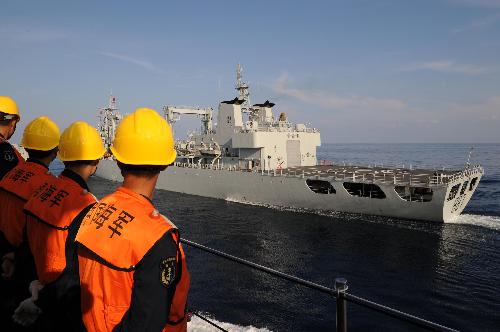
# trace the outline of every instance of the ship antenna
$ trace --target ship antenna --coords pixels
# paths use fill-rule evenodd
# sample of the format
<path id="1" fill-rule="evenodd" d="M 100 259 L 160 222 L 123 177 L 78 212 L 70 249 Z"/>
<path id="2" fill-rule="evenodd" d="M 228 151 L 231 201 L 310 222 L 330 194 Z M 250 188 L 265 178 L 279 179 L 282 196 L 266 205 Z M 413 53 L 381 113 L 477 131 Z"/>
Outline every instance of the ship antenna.
<path id="1" fill-rule="evenodd" d="M 99 120 L 98 129 L 106 149 L 110 148 L 112 141 L 113 141 L 116 129 L 118 122 L 122 119 L 121 114 L 118 112 L 116 96 L 115 98 L 112 93 L 111 91 L 108 102 L 108 106 L 100 108 L 98 116 Z"/>
<path id="2" fill-rule="evenodd" d="M 245 82 L 243 82 L 243 78 L 242 73 L 243 69 L 240 63 L 238 63 L 237 68 L 237 78 L 236 89 L 239 93 L 238 99 L 244 101 L 241 106 L 241 110 L 249 112 L 251 108 L 250 105 L 250 100 L 249 85 Z"/>
<path id="3" fill-rule="evenodd" d="M 472 146 L 470 149 L 468 156 L 467 162 L 465 166 L 465 170 L 466 169 L 470 168 L 470 162 L 474 147 Z"/>

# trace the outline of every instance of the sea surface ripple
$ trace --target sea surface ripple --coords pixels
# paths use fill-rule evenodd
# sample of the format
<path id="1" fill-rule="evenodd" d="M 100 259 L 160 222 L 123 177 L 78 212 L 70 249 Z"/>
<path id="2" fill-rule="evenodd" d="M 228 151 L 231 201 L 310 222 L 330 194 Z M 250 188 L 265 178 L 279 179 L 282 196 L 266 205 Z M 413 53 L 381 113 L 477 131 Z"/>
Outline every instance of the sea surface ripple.
<path id="1" fill-rule="evenodd" d="M 472 163 L 480 163 L 485 169 L 485 175 L 463 215 L 452 223 L 440 224 L 380 217 L 306 211 L 249 205 L 158 190 L 153 200 L 159 209 L 179 227 L 182 237 L 332 288 L 336 277 L 346 277 L 351 293 L 462 331 L 500 331 L 500 144 L 475 144 L 472 155 Z M 335 299 L 203 252 L 195 248 L 185 247 L 192 278 L 189 307 L 206 313 L 216 321 L 276 331 L 333 331 L 335 326 Z M 464 168 L 471 145 L 459 144 L 324 144 L 318 151 L 318 158 L 354 164 L 386 165 L 456 169 Z M 414 326 L 348 303 L 348 331 L 422 331 Z M 93 177 L 89 184 L 95 195 L 101 197 L 116 189 L 117 183 Z"/>

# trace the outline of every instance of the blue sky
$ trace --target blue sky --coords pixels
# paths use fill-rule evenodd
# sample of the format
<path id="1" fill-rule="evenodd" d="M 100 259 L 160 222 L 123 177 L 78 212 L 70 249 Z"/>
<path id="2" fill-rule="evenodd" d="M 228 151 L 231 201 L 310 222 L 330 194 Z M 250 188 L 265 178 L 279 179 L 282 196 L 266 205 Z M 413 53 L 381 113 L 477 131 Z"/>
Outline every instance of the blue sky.
<path id="1" fill-rule="evenodd" d="M 23 119 L 13 141 L 18 141 L 25 124 L 36 116 L 47 115 L 55 119 L 62 129 L 73 121 L 83 120 L 96 124 L 97 107 L 105 106 L 111 88 L 124 114 L 144 105 L 161 111 L 162 105 L 184 105 L 217 107 L 219 101 L 234 98 L 235 68 L 239 61 L 243 66 L 245 79 L 251 85 L 251 102 L 258 103 L 268 99 L 276 103 L 275 112 L 286 112 L 291 121 L 308 123 L 321 130 L 323 142 L 500 142 L 500 0 L 452 0 L 410 1 L 369 0 L 363 1 L 137 1 L 3 1 L 0 15 L 0 94 L 13 96 L 20 105 Z M 179 135 L 194 123 L 185 120 L 175 128 Z"/>

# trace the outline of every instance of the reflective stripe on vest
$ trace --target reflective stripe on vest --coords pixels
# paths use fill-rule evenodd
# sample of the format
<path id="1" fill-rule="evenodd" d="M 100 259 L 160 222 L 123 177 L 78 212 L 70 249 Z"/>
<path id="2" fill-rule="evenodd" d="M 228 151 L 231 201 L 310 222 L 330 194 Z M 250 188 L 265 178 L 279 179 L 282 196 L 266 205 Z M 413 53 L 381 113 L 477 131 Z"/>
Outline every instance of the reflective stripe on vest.
<path id="1" fill-rule="evenodd" d="M 68 233 L 67 230 L 75 218 L 83 209 L 97 201 L 93 195 L 79 185 L 74 181 L 61 175 L 59 178 L 52 178 L 43 189 L 36 192 L 24 206 L 24 211 L 27 216 L 27 232 L 29 245 L 33 254 L 39 280 L 44 284 L 55 281 L 63 271 L 66 265 L 65 246 Z M 52 192 L 50 199 L 44 199 L 48 191 Z"/>
<path id="2" fill-rule="evenodd" d="M 7 173 L 0 182 L 0 200 L 2 207 L 0 210 L 0 230 L 11 245 L 18 247 L 23 241 L 23 232 L 25 225 L 25 216 L 23 212 L 23 207 L 25 203 L 38 188 L 55 176 L 49 174 L 47 168 L 33 162 L 21 162 L 20 164 Z"/>
<path id="3" fill-rule="evenodd" d="M 120 186 L 117 191 L 98 202 L 84 217 L 75 241 L 84 247 L 79 252 L 80 279 L 82 290 L 82 296 L 83 320 L 88 331 L 110 331 L 120 322 L 130 306 L 134 281 L 134 270 L 137 265 L 156 242 L 168 232 L 172 233 L 173 239 L 178 243 L 177 228 L 157 211 L 148 200 L 140 195 Z M 169 314 L 169 321 L 178 321 L 185 322 L 185 313 L 187 292 L 189 287 L 189 274 L 186 267 L 182 264 L 183 281 L 178 279 Z M 185 324 L 179 324 L 171 328 L 167 325 L 164 331 L 180 331 L 185 328 Z M 179 260 L 184 261 L 184 254 L 181 248 L 178 252 Z"/>

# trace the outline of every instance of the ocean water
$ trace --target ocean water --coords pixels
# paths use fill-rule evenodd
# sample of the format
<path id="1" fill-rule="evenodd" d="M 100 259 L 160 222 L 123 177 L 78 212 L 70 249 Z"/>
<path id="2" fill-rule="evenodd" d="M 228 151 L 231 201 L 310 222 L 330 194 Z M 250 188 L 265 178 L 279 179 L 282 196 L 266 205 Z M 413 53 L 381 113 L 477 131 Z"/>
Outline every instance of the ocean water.
<path id="1" fill-rule="evenodd" d="M 153 201 L 180 229 L 182 237 L 332 288 L 336 277 L 346 277 L 351 293 L 463 331 L 500 331 L 500 144 L 476 144 L 472 154 L 472 163 L 480 163 L 485 169 L 485 175 L 463 215 L 454 223 L 438 224 L 382 217 L 347 215 L 332 212 L 319 214 L 249 205 L 158 190 Z M 249 331 L 260 330 L 281 331 L 332 331 L 335 327 L 335 300 L 328 296 L 276 278 L 198 250 L 185 246 L 192 282 L 189 300 L 190 308 L 204 313 L 230 330 Z M 464 168 L 471 145 L 452 144 L 325 144 L 318 151 L 318 158 L 353 164 L 423 166 L 434 168 Z M 348 331 L 422 331 L 411 325 L 350 303 L 348 303 Z M 90 187 L 99 198 L 114 190 L 118 184 L 97 178 L 91 178 Z M 197 319 L 191 327 L 190 331 L 216 331 Z"/>

